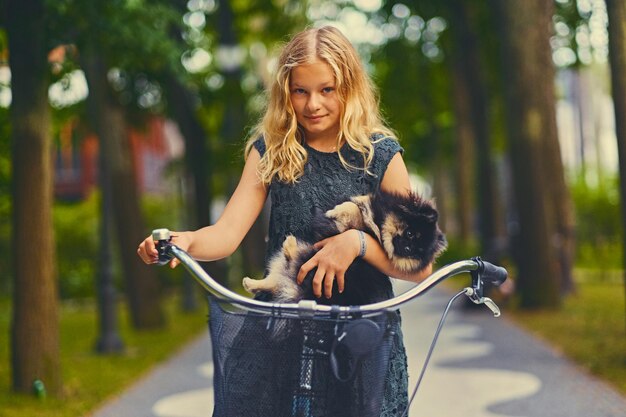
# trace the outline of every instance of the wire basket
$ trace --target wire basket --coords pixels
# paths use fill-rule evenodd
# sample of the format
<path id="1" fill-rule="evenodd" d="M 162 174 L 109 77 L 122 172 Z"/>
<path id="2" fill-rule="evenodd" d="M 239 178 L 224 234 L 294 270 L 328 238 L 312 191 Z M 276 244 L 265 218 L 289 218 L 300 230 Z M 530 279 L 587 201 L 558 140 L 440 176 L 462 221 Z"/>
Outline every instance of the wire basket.
<path id="1" fill-rule="evenodd" d="M 394 332 L 400 320 L 395 312 L 382 312 L 374 317 L 330 319 L 287 317 L 238 311 L 232 304 L 226 304 L 210 297 L 210 313 L 209 325 L 213 350 L 215 407 L 213 417 L 379 417 L 390 353 Z"/>

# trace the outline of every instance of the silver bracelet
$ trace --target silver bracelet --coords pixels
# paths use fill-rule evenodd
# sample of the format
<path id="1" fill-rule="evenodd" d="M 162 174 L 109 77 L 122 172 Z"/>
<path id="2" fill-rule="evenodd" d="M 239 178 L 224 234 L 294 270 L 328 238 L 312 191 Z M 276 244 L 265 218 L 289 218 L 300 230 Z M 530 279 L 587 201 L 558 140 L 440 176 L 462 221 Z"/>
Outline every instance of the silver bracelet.
<path id="1" fill-rule="evenodd" d="M 365 256 L 366 250 L 367 249 L 366 244 L 364 233 L 363 231 L 359 230 L 358 230 L 360 245 L 360 250 L 358 256 L 359 257 L 361 258 Z"/>

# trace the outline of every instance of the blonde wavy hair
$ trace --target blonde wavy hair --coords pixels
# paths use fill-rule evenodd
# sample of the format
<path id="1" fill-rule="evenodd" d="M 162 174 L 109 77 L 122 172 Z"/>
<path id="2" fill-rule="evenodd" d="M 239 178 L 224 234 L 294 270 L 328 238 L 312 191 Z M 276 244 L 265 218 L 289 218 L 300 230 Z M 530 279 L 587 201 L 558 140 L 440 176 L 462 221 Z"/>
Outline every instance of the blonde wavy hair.
<path id="1" fill-rule="evenodd" d="M 303 173 L 308 151 L 303 145 L 304 138 L 302 130 L 298 125 L 290 97 L 291 70 L 299 65 L 310 63 L 318 59 L 328 64 L 333 72 L 342 112 L 337 140 L 337 151 L 342 164 L 348 169 L 362 169 L 366 171 L 373 157 L 372 134 L 378 133 L 387 136 L 396 137 L 384 123 L 379 108 L 378 98 L 373 84 L 364 69 L 356 50 L 347 38 L 336 28 L 329 26 L 308 29 L 295 35 L 284 47 L 279 57 L 275 78 L 268 92 L 268 100 L 265 114 L 253 130 L 246 144 L 245 155 L 249 155 L 255 141 L 262 136 L 265 140 L 266 150 L 259 163 L 259 176 L 263 183 L 268 184 L 274 179 L 288 183 L 295 183 Z M 364 167 L 354 167 L 347 163 L 339 150 L 344 141 L 352 148 L 363 155 Z"/>

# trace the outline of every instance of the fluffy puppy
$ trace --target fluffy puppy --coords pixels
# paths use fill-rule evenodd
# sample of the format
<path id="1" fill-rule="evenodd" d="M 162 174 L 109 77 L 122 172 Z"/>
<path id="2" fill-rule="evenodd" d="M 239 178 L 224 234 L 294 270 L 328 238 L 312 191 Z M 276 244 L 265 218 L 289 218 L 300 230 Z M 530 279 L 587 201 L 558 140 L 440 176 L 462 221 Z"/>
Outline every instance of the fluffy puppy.
<path id="1" fill-rule="evenodd" d="M 339 204 L 329 211 L 316 215 L 311 223 L 315 242 L 350 229 L 362 230 L 378 240 L 395 268 L 405 273 L 419 272 L 436 259 L 447 247 L 447 242 L 437 223 L 438 213 L 433 204 L 414 193 L 402 195 L 380 191 L 373 194 L 358 196 Z M 315 252 L 312 242 L 301 241 L 290 235 L 285 240 L 281 249 L 270 258 L 267 277 L 261 280 L 254 280 L 247 277 L 243 279 L 243 287 L 254 295 L 260 292 L 269 293 L 271 301 L 285 303 L 298 301 L 302 299 L 315 299 L 312 289 L 312 281 L 315 270 L 309 273 L 301 286 L 295 282 L 299 269 Z M 345 282 L 344 292 L 339 294 L 335 285 L 331 299 L 317 299 L 319 303 L 345 305 L 354 305 L 372 302 L 371 295 L 380 284 L 385 275 L 358 257 L 344 274 Z"/>

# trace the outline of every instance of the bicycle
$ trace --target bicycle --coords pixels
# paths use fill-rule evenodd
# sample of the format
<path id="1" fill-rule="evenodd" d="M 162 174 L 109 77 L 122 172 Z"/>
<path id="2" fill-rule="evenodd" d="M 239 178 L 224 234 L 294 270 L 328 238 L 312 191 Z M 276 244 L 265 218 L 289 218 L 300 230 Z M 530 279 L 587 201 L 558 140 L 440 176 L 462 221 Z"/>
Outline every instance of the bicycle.
<path id="1" fill-rule="evenodd" d="M 451 297 L 443 312 L 415 386 L 403 415 L 407 413 L 423 378 L 448 313 L 453 303 L 465 294 L 474 304 L 484 304 L 499 318 L 500 310 L 494 301 L 484 295 L 484 284 L 498 286 L 508 278 L 506 269 L 484 261 L 477 257 L 443 266 L 411 289 L 388 300 L 360 306 L 333 306 L 317 304 L 314 300 L 302 300 L 298 303 L 278 304 L 244 297 L 220 285 L 186 252 L 171 243 L 169 229 L 155 229 L 152 235 L 159 253 L 159 264 L 164 265 L 175 256 L 209 294 L 209 327 L 213 350 L 214 372 L 214 417 L 315 417 L 332 416 L 377 417 L 380 412 L 392 338 L 399 318 L 395 311 L 402 305 L 415 299 L 447 278 L 463 273 L 471 273 L 471 284 Z"/>

